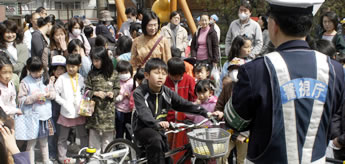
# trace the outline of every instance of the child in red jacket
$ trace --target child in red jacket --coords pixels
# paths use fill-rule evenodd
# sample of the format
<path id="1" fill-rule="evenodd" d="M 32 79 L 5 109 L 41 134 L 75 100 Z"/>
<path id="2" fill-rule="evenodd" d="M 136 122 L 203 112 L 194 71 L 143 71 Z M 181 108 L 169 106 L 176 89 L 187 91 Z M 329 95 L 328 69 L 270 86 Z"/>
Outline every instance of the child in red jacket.
<path id="1" fill-rule="evenodd" d="M 168 76 L 165 85 L 173 91 L 185 99 L 192 102 L 196 99 L 196 97 L 194 93 L 195 82 L 194 78 L 187 74 L 186 75 L 184 62 L 181 58 L 173 57 L 168 62 Z M 180 132 L 182 133 L 175 134 L 169 138 L 171 148 L 175 148 L 181 146 L 182 146 L 188 143 L 188 139 L 185 132 Z M 167 120 L 170 121 L 176 122 L 187 119 L 185 114 L 181 112 L 177 112 L 171 109 L 168 113 Z M 184 153 L 185 152 L 181 152 L 174 156 L 173 155 L 174 162 L 181 158 Z"/>

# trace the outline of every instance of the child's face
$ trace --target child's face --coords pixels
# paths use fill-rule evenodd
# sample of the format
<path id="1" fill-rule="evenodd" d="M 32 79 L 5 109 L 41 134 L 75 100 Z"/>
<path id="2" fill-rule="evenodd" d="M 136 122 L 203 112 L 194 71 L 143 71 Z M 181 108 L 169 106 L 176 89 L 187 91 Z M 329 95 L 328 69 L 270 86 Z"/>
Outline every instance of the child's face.
<path id="1" fill-rule="evenodd" d="M 30 72 L 30 74 L 33 78 L 37 79 L 41 77 L 44 71 L 42 68 L 40 71 Z"/>
<path id="2" fill-rule="evenodd" d="M 67 64 L 66 66 L 68 74 L 72 76 L 76 75 L 78 72 L 80 65 L 73 65 Z"/>
<path id="3" fill-rule="evenodd" d="M 4 65 L 0 71 L 0 82 L 5 85 L 9 85 L 8 84 L 10 81 L 12 77 L 13 71 L 12 66 L 10 65 L 5 65 L 5 67 Z"/>
<path id="4" fill-rule="evenodd" d="M 92 62 L 94 66 L 96 69 L 100 69 L 102 65 L 102 63 L 100 59 L 92 59 Z"/>
<path id="5" fill-rule="evenodd" d="M 251 41 L 249 40 L 245 40 L 245 42 L 243 46 L 242 45 L 240 52 L 240 56 L 238 57 L 243 58 L 248 57 L 250 55 L 252 47 Z"/>
<path id="6" fill-rule="evenodd" d="M 81 54 L 83 50 L 80 46 L 78 46 L 71 52 L 74 54 Z"/>
<path id="7" fill-rule="evenodd" d="M 205 67 L 203 67 L 200 72 L 195 72 L 195 76 L 198 81 L 200 80 L 204 80 L 208 78 L 207 77 L 209 76 L 209 71 L 207 71 Z"/>
<path id="8" fill-rule="evenodd" d="M 199 99 L 201 102 L 205 102 L 211 95 L 211 93 L 208 89 L 206 92 L 197 92 L 198 101 Z"/>
<path id="9" fill-rule="evenodd" d="M 166 80 L 167 76 L 167 72 L 165 70 L 158 68 L 150 71 L 150 73 L 145 72 L 144 74 L 146 79 L 147 79 L 149 83 L 149 87 L 153 90 L 155 91 L 159 91 L 164 84 Z"/>
<path id="10" fill-rule="evenodd" d="M 57 78 L 61 75 L 65 73 L 66 72 L 66 68 L 63 66 L 57 66 L 56 70 L 53 71 L 53 75 Z"/>

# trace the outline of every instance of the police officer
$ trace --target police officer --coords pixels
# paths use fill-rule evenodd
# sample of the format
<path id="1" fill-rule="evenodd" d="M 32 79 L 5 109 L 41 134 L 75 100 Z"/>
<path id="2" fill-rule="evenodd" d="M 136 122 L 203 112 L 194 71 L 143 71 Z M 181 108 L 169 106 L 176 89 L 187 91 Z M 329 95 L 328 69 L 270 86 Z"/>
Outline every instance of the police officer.
<path id="1" fill-rule="evenodd" d="M 322 53 L 311 50 L 305 39 L 311 28 L 313 16 L 313 8 L 315 13 L 324 0 L 301 0 L 297 1 L 287 0 L 267 0 L 270 5 L 268 24 L 269 36 L 277 51 L 257 59 L 240 67 L 238 74 L 239 81 L 235 84 L 232 97 L 224 107 L 224 117 L 228 125 L 232 128 L 239 131 L 250 130 L 248 153 L 247 157 L 251 162 L 264 164 L 273 163 L 325 163 L 325 152 L 328 142 L 327 138 L 331 119 L 342 103 L 344 90 L 344 72 L 342 66 Z M 222 117 L 223 113 L 219 111 L 215 113 Z"/>

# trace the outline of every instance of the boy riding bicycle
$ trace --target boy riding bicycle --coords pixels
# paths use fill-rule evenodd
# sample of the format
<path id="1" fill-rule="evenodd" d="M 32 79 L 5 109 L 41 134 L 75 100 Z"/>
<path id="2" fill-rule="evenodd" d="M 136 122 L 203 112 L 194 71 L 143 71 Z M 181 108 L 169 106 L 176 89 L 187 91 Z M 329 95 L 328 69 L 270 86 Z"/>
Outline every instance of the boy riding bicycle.
<path id="1" fill-rule="evenodd" d="M 145 81 L 135 90 L 133 94 L 135 105 L 135 110 L 133 118 L 133 124 L 134 134 L 140 143 L 145 147 L 147 159 L 149 164 L 160 164 L 171 163 L 171 159 L 165 159 L 164 154 L 169 149 L 166 141 L 166 137 L 161 129 L 165 129 L 169 128 L 169 123 L 165 120 L 169 109 L 173 109 L 182 112 L 201 115 L 205 117 L 209 117 L 212 114 L 203 108 L 184 99 L 164 85 L 167 75 L 167 65 L 160 59 L 156 58 L 152 58 L 145 64 Z"/>

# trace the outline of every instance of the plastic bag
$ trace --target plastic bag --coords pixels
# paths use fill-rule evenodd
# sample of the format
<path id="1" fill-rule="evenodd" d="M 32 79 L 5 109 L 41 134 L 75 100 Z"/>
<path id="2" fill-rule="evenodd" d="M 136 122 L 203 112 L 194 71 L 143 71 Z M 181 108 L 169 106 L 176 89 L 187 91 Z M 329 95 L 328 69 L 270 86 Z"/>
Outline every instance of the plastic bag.
<path id="1" fill-rule="evenodd" d="M 214 90 L 216 93 L 219 92 L 220 86 L 219 88 L 220 84 L 220 71 L 217 65 L 213 66 L 213 67 L 210 74 L 210 79 L 214 82 L 215 86 L 215 89 Z"/>

